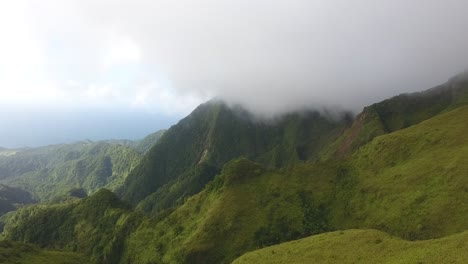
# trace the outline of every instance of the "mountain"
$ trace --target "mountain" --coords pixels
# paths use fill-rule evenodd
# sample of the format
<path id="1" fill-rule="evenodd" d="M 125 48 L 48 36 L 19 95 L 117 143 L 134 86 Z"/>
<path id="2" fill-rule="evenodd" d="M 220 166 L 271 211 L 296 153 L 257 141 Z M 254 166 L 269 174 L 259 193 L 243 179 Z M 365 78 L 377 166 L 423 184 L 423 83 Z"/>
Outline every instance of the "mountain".
<path id="1" fill-rule="evenodd" d="M 200 106 L 184 119 L 164 133 L 159 142 L 149 151 L 140 164 L 127 179 L 120 192 L 123 198 L 145 210 L 157 212 L 182 203 L 185 198 L 198 192 L 217 174 L 225 163 L 234 158 L 243 156 L 271 167 L 280 167 L 318 158 L 319 151 L 330 142 L 334 140 L 350 121 L 351 117 L 344 112 L 341 117 L 327 116 L 315 111 L 310 111 L 299 113 L 292 113 L 270 122 L 256 120 L 251 114 L 239 107 L 231 108 L 221 102 L 211 101 Z"/>
<path id="2" fill-rule="evenodd" d="M 89 194 L 103 187 L 114 189 L 121 185 L 131 170 L 140 162 L 141 154 L 132 148 L 110 143 L 85 141 L 72 144 L 65 144 L 20 150 L 16 154 L 5 157 L 0 157 L 0 182 L 12 186 L 17 186 L 30 192 L 41 201 L 48 201 L 67 194 L 70 189 L 77 188 L 82 188 Z"/>
<path id="3" fill-rule="evenodd" d="M 335 230 L 354 228 L 375 228 L 409 240 L 437 238 L 468 230 L 468 193 L 466 189 L 468 168 L 463 160 L 468 153 L 468 142 L 465 136 L 468 131 L 468 124 L 464 121 L 468 115 L 468 107 L 462 107 L 411 127 L 377 138 L 354 154 L 350 160 L 307 163 L 288 169 L 268 169 L 244 159 L 228 163 L 221 174 L 200 193 L 187 200 L 185 204 L 162 219 L 145 222 L 128 238 L 128 252 L 124 260 L 133 259 L 144 263 L 149 259 L 153 260 L 162 259 L 162 263 L 229 263 L 243 252 L 314 234 Z"/>
<path id="4" fill-rule="evenodd" d="M 4 225 L 2 239 L 24 243 L 32 243 L 48 249 L 72 251 L 89 257 L 92 263 L 217 263 L 257 263 L 287 260 L 298 263 L 319 261 L 324 258 L 346 263 L 390 263 L 397 260 L 419 262 L 460 261 L 465 255 L 454 256 L 456 251 L 467 251 L 465 240 L 468 227 L 468 165 L 465 161 L 468 151 L 468 108 L 465 96 L 468 86 L 465 76 L 457 76 L 446 84 L 418 94 L 401 95 L 367 107 L 354 119 L 345 113 L 335 116 L 313 111 L 289 114 L 275 120 L 259 120 L 240 107 L 229 107 L 219 101 L 204 104 L 163 134 L 159 141 L 143 156 L 116 190 L 119 196 L 108 190 L 102 189 L 84 198 L 69 199 L 59 204 L 30 205 L 4 215 L 0 220 Z"/>
<path id="5" fill-rule="evenodd" d="M 220 174 L 199 193 L 186 200 L 182 206 L 154 216 L 131 210 L 108 191 L 98 193 L 77 203 L 43 208 L 36 206 L 22 209 L 6 223 L 4 234 L 7 239 L 52 247 L 65 248 L 90 255 L 101 263 L 115 263 L 104 261 L 110 256 L 115 256 L 122 263 L 229 263 L 244 253 L 259 248 L 330 231 L 348 229 L 377 229 L 405 239 L 414 240 L 438 238 L 459 233 L 468 229 L 467 179 L 468 167 L 463 160 L 468 154 L 467 123 L 463 122 L 468 114 L 468 105 L 434 117 L 417 125 L 378 137 L 360 149 L 348 159 L 310 162 L 298 164 L 287 168 L 269 168 L 243 158 L 231 161 L 225 165 Z M 36 227 L 40 223 L 46 223 L 40 228 Z"/>

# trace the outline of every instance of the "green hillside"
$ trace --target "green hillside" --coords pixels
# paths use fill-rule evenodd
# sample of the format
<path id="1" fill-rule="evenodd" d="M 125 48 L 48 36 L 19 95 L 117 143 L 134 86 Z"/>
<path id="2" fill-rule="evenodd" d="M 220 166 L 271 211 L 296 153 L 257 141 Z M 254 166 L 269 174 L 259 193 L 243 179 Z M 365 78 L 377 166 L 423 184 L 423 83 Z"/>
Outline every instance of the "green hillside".
<path id="1" fill-rule="evenodd" d="M 101 188 L 115 189 L 122 184 L 129 173 L 140 161 L 141 155 L 134 149 L 120 145 L 101 142 L 82 142 L 74 144 L 63 144 L 23 150 L 11 156 L 0 158 L 0 182 L 13 186 L 20 187 L 30 192 L 41 201 L 49 201 L 54 198 L 66 195 L 72 188 L 82 188 L 89 194 Z"/>
<path id="2" fill-rule="evenodd" d="M 207 186 L 203 192 L 191 198 L 182 206 L 164 218 L 145 221 L 129 238 L 126 258 L 135 259 L 143 263 L 158 259 L 163 263 L 228 263 L 241 253 L 256 248 L 327 231 L 349 228 L 377 228 L 407 239 L 424 239 L 440 237 L 468 230 L 468 193 L 466 189 L 468 168 L 462 161 L 468 153 L 468 145 L 464 136 L 468 131 L 468 123 L 462 122 L 468 115 L 468 106 L 439 116 L 413 127 L 377 138 L 357 153 L 349 161 L 337 162 L 308 163 L 288 169 L 277 170 L 267 169 L 243 159 L 231 162 L 225 166 L 223 173 Z"/>
<path id="3" fill-rule="evenodd" d="M 375 137 L 384 134 L 389 133 L 417 124 L 438 114 L 443 113 L 468 104 L 468 76 L 465 74 L 461 74 L 452 78 L 446 83 L 425 91 L 408 94 L 402 94 L 364 108 L 364 110 L 357 117 L 351 127 L 346 130 L 337 140 L 322 151 L 321 156 L 322 159 L 341 157 L 351 154 L 359 147 L 369 142 Z"/>
<path id="4" fill-rule="evenodd" d="M 102 189 L 91 196 L 83 199 L 72 200 L 65 203 L 53 205 L 38 205 L 21 208 L 16 212 L 3 218 L 5 225 L 1 238 L 24 243 L 32 243 L 39 246 L 54 249 L 59 249 L 78 252 L 90 256 L 93 263 L 117 263 L 120 256 L 120 251 L 125 243 L 125 236 L 143 216 L 137 212 L 132 213 L 128 205 L 122 202 L 110 190 Z"/>
<path id="5" fill-rule="evenodd" d="M 463 233 L 438 239 L 419 241 L 407 241 L 376 230 L 347 230 L 322 234 L 250 252 L 235 260 L 232 264 L 293 264 L 316 263 L 330 264 L 335 263 L 349 264 L 354 263 L 373 264 L 414 263 L 437 264 L 443 263 L 464 264 L 468 258 L 468 231 Z"/>
<path id="6" fill-rule="evenodd" d="M 462 232 L 468 229 L 467 180 L 468 167 L 462 160 L 468 153 L 467 141 L 468 123 L 462 122 L 468 115 L 468 107 L 462 107 L 403 130 L 378 137 L 355 153 L 350 160 L 305 163 L 282 169 L 268 168 L 243 158 L 229 162 L 218 176 L 200 193 L 190 198 L 179 208 L 151 217 L 126 209 L 115 215 L 114 220 L 132 218 L 123 233 L 115 233 L 114 226 L 105 220 L 107 215 L 115 214 L 99 208 L 100 216 L 89 220 L 89 225 L 97 227 L 100 234 L 112 234 L 108 236 L 95 237 L 95 242 L 88 242 L 88 236 L 72 235 L 84 217 L 79 208 L 92 208 L 86 201 L 90 200 L 98 202 L 101 198 L 93 196 L 76 205 L 67 205 L 69 213 L 52 212 L 52 207 L 48 207 L 40 214 L 25 213 L 26 209 L 20 210 L 16 219 L 6 223 L 4 235 L 9 239 L 74 250 L 102 259 L 102 251 L 89 249 L 101 245 L 111 251 L 117 247 L 122 255 L 119 263 L 228 263 L 244 253 L 258 248 L 329 231 L 356 228 L 370 228 L 382 230 L 399 237 L 413 240 L 437 238 Z M 48 230 L 33 236 L 27 234 L 36 232 L 33 224 L 47 221 Z M 65 238 L 48 235 L 53 230 L 61 230 L 58 234 L 72 234 Z M 117 236 L 124 241 L 119 246 L 110 247 Z M 58 222 L 51 221 L 53 215 L 61 215 Z M 72 225 L 64 225 L 68 219 L 75 219 Z M 82 244 L 84 248 L 74 248 L 75 244 Z M 20 215 L 28 215 L 23 220 Z"/>
<path id="7" fill-rule="evenodd" d="M 220 170 L 225 163 L 234 158 L 243 156 L 261 163 L 267 166 L 278 167 L 297 163 L 304 160 L 316 159 L 320 150 L 327 144 L 335 139 L 349 121 L 349 118 L 334 119 L 322 115 L 317 112 L 308 112 L 301 114 L 290 114 L 273 122 L 259 122 L 243 109 L 239 108 L 232 109 L 220 102 L 209 102 L 200 106 L 189 115 L 167 131 L 158 143 L 147 154 L 140 165 L 131 174 L 127 179 L 121 191 L 123 197 L 144 210 L 157 212 L 181 203 L 186 197 L 198 193 Z"/>

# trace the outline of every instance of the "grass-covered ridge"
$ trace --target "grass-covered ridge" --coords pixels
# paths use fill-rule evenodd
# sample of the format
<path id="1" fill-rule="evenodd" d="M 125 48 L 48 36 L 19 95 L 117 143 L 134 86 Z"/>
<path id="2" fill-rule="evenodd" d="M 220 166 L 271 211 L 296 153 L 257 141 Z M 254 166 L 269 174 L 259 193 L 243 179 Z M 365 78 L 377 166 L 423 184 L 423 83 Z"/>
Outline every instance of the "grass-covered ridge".
<path id="1" fill-rule="evenodd" d="M 411 239 L 422 239 L 442 236 L 466 230 L 468 226 L 468 177 L 468 164 L 464 161 L 468 153 L 468 125 L 466 121 L 468 116 L 468 107 L 466 106 L 435 117 L 419 124 L 390 134 L 378 137 L 354 154 L 349 166 L 354 170 L 356 185 L 354 192 L 343 192 L 343 199 L 349 201 L 345 205 L 347 209 L 353 212 L 351 217 L 342 216 L 336 220 L 344 224 L 351 219 L 360 223 L 362 227 L 370 227 L 390 232 L 395 235 Z"/>
<path id="2" fill-rule="evenodd" d="M 418 241 L 406 241 L 377 230 L 347 230 L 321 234 L 290 242 L 284 243 L 248 253 L 235 260 L 232 264 L 292 264 L 315 263 L 331 264 L 336 263 L 349 264 L 353 263 L 374 264 L 413 263 L 438 264 L 443 263 L 464 264 L 468 258 L 468 231 L 458 234 L 438 239 Z"/>
<path id="3" fill-rule="evenodd" d="M 371 141 L 374 137 L 399 130 L 419 123 L 440 114 L 468 104 L 468 76 L 466 73 L 455 76 L 445 83 L 425 91 L 407 94 L 402 94 L 364 108 L 361 114 L 358 115 L 351 127 L 346 130 L 337 140 L 322 151 L 321 156 L 322 159 L 341 157 L 349 155 L 361 146 Z"/>

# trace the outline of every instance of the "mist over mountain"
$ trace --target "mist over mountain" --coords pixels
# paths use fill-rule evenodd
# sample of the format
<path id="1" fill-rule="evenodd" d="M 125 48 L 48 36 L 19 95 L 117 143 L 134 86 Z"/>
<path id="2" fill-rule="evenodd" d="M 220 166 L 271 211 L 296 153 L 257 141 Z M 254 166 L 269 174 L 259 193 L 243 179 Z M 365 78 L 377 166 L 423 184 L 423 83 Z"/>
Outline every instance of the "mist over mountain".
<path id="1" fill-rule="evenodd" d="M 468 24 L 465 12 L 468 8 L 467 1 L 453 0 L 444 1 L 430 0 L 377 2 L 370 0 L 360 0 L 356 2 L 291 0 L 229 1 L 204 0 L 195 2 L 187 0 L 150 2 L 145 0 L 99 1 L 70 1 L 66 3 L 50 1 L 1 2 L 0 25 L 6 36 L 0 45 L 0 103 L 15 106 L 33 105 L 37 109 L 49 105 L 67 108 L 87 109 L 98 106 L 105 110 L 117 106 L 123 109 L 148 109 L 165 114 L 176 113 L 181 117 L 188 114 L 199 104 L 211 98 L 220 98 L 234 104 L 240 103 L 250 110 L 266 115 L 270 115 L 308 107 L 338 107 L 358 112 L 365 106 L 403 92 L 414 92 L 445 82 L 449 76 L 468 67 L 468 37 L 463 33 Z"/>

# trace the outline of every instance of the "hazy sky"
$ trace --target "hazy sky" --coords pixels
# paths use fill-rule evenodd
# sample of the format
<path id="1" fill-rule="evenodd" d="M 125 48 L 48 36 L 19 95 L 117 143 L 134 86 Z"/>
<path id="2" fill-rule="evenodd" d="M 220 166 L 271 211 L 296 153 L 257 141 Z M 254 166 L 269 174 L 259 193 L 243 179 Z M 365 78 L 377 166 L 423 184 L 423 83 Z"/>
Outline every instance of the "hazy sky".
<path id="1" fill-rule="evenodd" d="M 69 124 L 79 125 L 85 118 L 101 118 L 102 125 L 127 112 L 126 118 L 122 118 L 123 127 L 134 117 L 145 116 L 152 120 L 151 130 L 166 126 L 187 114 L 200 103 L 212 97 L 218 97 L 234 103 L 241 103 L 250 109 L 263 114 L 270 114 L 305 107 L 337 106 L 359 111 L 363 106 L 399 93 L 426 89 L 440 83 L 468 67 L 468 15 L 468 1 L 464 0 L 316 0 L 232 0 L 169 0 L 165 1 L 71 0 L 0 1 L 0 123 L 15 124 L 12 120 L 19 111 L 33 120 L 43 119 L 45 123 L 62 124 L 37 109 L 53 109 L 51 113 L 64 112 L 77 119 L 75 123 L 68 120 Z M 0 145 L 22 145 L 27 144 L 11 136 L 15 126 L 0 125 Z M 133 135 L 120 134 L 109 124 L 109 129 L 102 128 L 101 138 L 108 134 L 114 137 L 140 137 L 145 133 L 137 127 Z M 81 132 L 69 136 L 78 139 L 87 136 Z M 83 131 L 87 130 L 89 123 L 83 123 Z"/>

